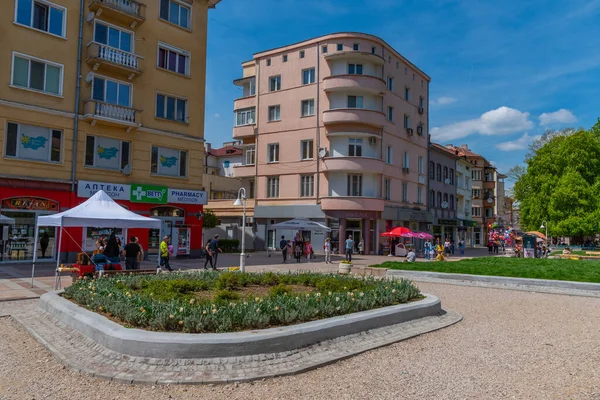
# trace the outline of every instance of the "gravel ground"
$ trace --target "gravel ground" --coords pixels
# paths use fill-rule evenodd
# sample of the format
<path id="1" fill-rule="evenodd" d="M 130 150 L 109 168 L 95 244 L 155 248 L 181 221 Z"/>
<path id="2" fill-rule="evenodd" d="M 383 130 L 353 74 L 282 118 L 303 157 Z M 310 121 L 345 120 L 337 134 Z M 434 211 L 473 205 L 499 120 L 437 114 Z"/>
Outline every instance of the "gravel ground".
<path id="1" fill-rule="evenodd" d="M 462 312 L 464 320 L 456 325 L 380 349 L 301 375 L 238 385 L 194 386 L 131 386 L 107 382 L 74 373 L 62 366 L 18 325 L 7 318 L 0 318 L 0 399 L 190 399 L 292 399 L 296 398 L 375 399 L 500 399 L 505 398 L 528 399 L 600 399 L 600 299 L 431 283 L 420 283 L 421 290 L 440 296 L 444 307 Z M 3 307 L 10 307 L 0 303 L 0 315 Z"/>

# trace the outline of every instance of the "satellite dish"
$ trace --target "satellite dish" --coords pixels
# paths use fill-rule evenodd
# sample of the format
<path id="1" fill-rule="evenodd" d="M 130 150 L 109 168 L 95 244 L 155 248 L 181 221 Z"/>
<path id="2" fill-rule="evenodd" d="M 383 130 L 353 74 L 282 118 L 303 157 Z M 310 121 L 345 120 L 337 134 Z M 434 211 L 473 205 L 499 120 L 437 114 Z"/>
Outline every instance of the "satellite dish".
<path id="1" fill-rule="evenodd" d="M 448 202 L 444 201 L 441 203 L 441 207 L 444 209 L 447 209 L 448 207 Z"/>
<path id="2" fill-rule="evenodd" d="M 92 82 L 94 76 L 93 72 L 90 72 L 86 75 L 85 80 L 87 84 L 88 82 L 88 84 Z"/>
<path id="3" fill-rule="evenodd" d="M 319 155 L 322 159 L 323 158 L 327 155 L 327 149 L 323 148 L 322 147 L 319 151 Z"/>
<path id="4" fill-rule="evenodd" d="M 444 181 L 445 184 L 450 184 L 450 179 L 448 178 L 447 177 Z"/>
<path id="5" fill-rule="evenodd" d="M 129 176 L 132 172 L 132 168 L 130 164 L 128 164 L 123 168 L 121 169 L 121 173 L 127 176 Z"/>
<path id="6" fill-rule="evenodd" d="M 86 16 L 86 20 L 88 23 L 93 21 L 94 17 L 95 17 L 95 13 L 94 12 L 91 12 Z"/>
<path id="7" fill-rule="evenodd" d="M 492 203 L 493 201 L 493 199 L 492 198 L 488 198 L 487 201 L 488 203 Z"/>
<path id="8" fill-rule="evenodd" d="M 251 117 L 247 119 L 248 124 L 253 124 L 254 122 L 253 117 L 252 119 Z"/>

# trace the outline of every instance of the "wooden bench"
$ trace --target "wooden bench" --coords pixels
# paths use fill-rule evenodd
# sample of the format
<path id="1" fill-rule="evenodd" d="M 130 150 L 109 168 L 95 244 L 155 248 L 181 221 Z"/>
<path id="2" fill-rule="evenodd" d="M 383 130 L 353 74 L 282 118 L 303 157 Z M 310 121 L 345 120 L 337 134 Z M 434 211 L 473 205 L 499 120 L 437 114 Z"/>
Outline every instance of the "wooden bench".
<path id="1" fill-rule="evenodd" d="M 586 255 L 600 255 L 600 251 L 586 251 Z"/>

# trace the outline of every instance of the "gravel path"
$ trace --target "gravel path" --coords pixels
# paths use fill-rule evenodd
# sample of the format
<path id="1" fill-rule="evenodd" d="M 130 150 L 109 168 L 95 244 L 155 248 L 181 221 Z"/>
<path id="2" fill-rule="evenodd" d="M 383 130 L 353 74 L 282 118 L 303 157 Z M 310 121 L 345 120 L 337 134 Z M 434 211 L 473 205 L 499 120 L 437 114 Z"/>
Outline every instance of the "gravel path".
<path id="1" fill-rule="evenodd" d="M 528 399 L 600 399 L 600 299 L 429 283 L 419 283 L 422 290 L 440 296 L 443 306 L 461 312 L 465 318 L 459 324 L 383 348 L 301 375 L 238 385 L 153 387 L 116 384 L 73 373 L 61 365 L 13 321 L 0 317 L 0 399 L 170 399 L 292 399 L 296 398 L 375 399 L 498 399 L 505 398 Z"/>

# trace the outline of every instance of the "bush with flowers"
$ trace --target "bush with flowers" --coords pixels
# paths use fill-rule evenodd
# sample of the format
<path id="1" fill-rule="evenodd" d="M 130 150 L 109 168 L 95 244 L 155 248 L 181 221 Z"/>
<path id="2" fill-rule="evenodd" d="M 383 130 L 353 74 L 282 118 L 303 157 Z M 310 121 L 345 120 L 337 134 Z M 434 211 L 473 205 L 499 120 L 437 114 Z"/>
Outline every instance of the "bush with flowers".
<path id="1" fill-rule="evenodd" d="M 379 280 L 372 277 L 358 277 L 320 274 L 307 272 L 282 274 L 267 273 L 213 272 L 183 272 L 170 274 L 148 275 L 125 275 L 106 277 L 95 280 L 81 279 L 65 290 L 63 296 L 82 306 L 105 315 L 126 326 L 158 331 L 173 331 L 193 333 L 239 331 L 294 324 L 403 303 L 421 298 L 420 291 L 410 280 Z"/>

